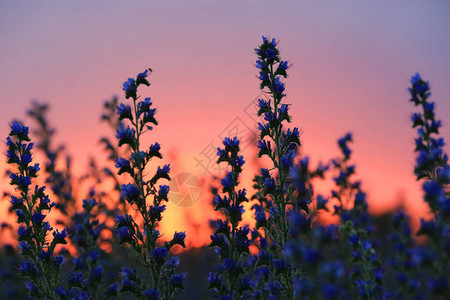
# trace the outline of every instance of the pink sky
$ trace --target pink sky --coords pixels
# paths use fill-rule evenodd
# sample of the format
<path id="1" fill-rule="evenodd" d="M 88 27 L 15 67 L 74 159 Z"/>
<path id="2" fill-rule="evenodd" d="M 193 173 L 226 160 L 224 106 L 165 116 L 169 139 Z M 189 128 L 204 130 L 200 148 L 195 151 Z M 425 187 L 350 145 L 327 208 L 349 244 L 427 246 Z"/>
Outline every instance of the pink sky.
<path id="1" fill-rule="evenodd" d="M 7 137 L 9 121 L 15 118 L 24 119 L 32 98 L 47 102 L 51 105 L 51 124 L 58 129 L 57 139 L 66 143 L 74 158 L 77 171 L 83 172 L 87 155 L 102 155 L 97 141 L 100 136 L 111 133 L 107 127 L 98 121 L 103 100 L 121 94 L 121 82 L 150 66 L 153 70 L 150 88 L 142 90 L 144 96 L 151 96 L 158 109 L 159 126 L 148 138 L 149 143 L 156 140 L 161 144 L 167 159 L 175 152 L 177 159 L 171 163 L 175 172 L 187 171 L 200 175 L 203 170 L 195 165 L 195 158 L 211 141 L 218 147 L 220 134 L 238 116 L 249 128 L 255 125 L 244 110 L 259 94 L 253 49 L 260 43 L 262 33 L 279 38 L 282 57 L 292 63 L 287 82 L 287 99 L 292 105 L 293 125 L 303 128 L 303 151 L 313 158 L 327 160 L 337 154 L 336 138 L 351 130 L 355 137 L 354 154 L 358 175 L 369 194 L 369 202 L 374 211 L 382 211 L 398 205 L 393 201 L 401 194 L 412 207 L 421 208 L 421 190 L 412 173 L 415 156 L 412 152 L 414 135 L 409 118 L 414 109 L 408 98 L 407 88 L 411 74 L 419 72 L 430 81 L 438 117 L 443 120 L 442 136 L 449 142 L 450 130 L 446 116 L 450 115 L 449 86 L 450 70 L 450 5 L 445 1 L 407 1 L 400 3 L 389 1 L 277 1 L 61 1 L 1 1 L 0 6 L 0 102 L 0 136 Z M 192 210 L 171 206 L 170 229 L 179 230 L 185 225 L 172 222 L 177 217 L 190 214 Z M 199 205 L 210 200 L 204 198 Z"/>

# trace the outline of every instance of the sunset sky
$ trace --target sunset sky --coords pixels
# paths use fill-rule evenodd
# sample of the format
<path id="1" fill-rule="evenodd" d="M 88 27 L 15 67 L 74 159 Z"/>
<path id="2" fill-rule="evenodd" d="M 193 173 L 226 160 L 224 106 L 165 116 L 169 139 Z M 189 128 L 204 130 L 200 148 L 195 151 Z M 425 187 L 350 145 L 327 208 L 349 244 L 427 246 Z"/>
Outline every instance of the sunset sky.
<path id="1" fill-rule="evenodd" d="M 302 152 L 311 156 L 313 162 L 328 160 L 338 154 L 336 139 L 350 130 L 354 135 L 354 160 L 357 165 L 357 176 L 362 179 L 364 189 L 368 191 L 371 211 L 380 212 L 395 208 L 403 198 L 416 220 L 425 208 L 422 202 L 420 184 L 415 181 L 412 171 L 415 159 L 413 152 L 415 132 L 411 128 L 410 115 L 415 109 L 409 101 L 407 89 L 411 75 L 418 71 L 430 82 L 438 118 L 443 120 L 442 136 L 449 142 L 450 88 L 450 2 L 444 1 L 0 1 L 0 138 L 8 135 L 8 123 L 15 118 L 26 121 L 26 111 L 34 98 L 50 104 L 50 124 L 57 129 L 56 141 L 65 143 L 73 156 L 76 174 L 84 173 L 88 155 L 103 159 L 104 155 L 97 141 L 103 135 L 114 136 L 113 132 L 99 120 L 103 101 L 115 95 L 122 96 L 122 82 L 151 66 L 154 72 L 150 75 L 151 87 L 140 90 L 144 97 L 150 96 L 158 109 L 157 119 L 161 124 L 145 139 L 149 144 L 157 140 L 162 146 L 165 159 L 162 163 L 171 163 L 173 175 L 188 171 L 202 179 L 204 171 L 195 161 L 208 146 L 219 147 L 220 139 L 233 129 L 248 130 L 256 129 L 253 103 L 259 94 L 254 48 L 261 42 L 261 34 L 280 39 L 281 57 L 292 64 L 286 84 L 287 102 L 292 103 L 293 126 L 302 127 Z M 207 225 L 199 207 L 211 201 L 205 192 L 200 202 L 190 208 L 170 206 L 165 226 L 171 230 L 182 230 L 192 222 Z M 243 183 L 248 182 L 255 167 L 252 150 L 250 146 L 243 152 L 249 162 Z M 1 189 L 9 189 L 4 181 Z"/>

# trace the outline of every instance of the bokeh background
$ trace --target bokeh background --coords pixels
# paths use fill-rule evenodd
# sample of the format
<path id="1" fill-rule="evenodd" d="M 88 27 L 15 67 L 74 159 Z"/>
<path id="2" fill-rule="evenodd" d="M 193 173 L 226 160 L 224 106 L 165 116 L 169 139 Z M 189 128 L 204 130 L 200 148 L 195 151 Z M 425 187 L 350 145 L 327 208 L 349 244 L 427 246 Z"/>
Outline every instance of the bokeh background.
<path id="1" fill-rule="evenodd" d="M 313 161 L 325 161 L 337 155 L 336 139 L 348 131 L 354 134 L 354 160 L 357 165 L 357 173 L 368 193 L 371 213 L 379 214 L 404 206 L 413 216 L 414 221 L 427 214 L 420 186 L 413 177 L 415 132 L 411 128 L 410 115 L 414 110 L 407 91 L 410 76 L 417 72 L 430 81 L 438 118 L 443 120 L 442 136 L 449 141 L 450 89 L 450 3 L 445 1 L 145 1 L 0 1 L 0 137 L 7 137 L 9 122 L 14 119 L 27 121 L 26 112 L 34 98 L 50 105 L 50 124 L 57 129 L 56 141 L 66 144 L 69 153 L 74 157 L 74 172 L 79 175 L 85 173 L 89 156 L 105 162 L 105 155 L 98 142 L 100 136 L 114 137 L 114 132 L 99 120 L 103 101 L 121 93 L 122 82 L 149 67 L 153 69 L 150 88 L 142 90 L 144 96 L 151 96 L 158 110 L 159 127 L 147 137 L 148 144 L 156 140 L 162 145 L 166 163 L 171 163 L 173 175 L 189 172 L 203 183 L 203 192 L 198 202 L 189 207 L 169 204 L 163 227 L 166 231 L 187 230 L 189 246 L 201 246 L 209 241 L 208 219 L 212 218 L 208 191 L 211 175 L 220 175 L 211 166 L 206 169 L 199 162 L 212 147 L 218 147 L 223 136 L 237 134 L 249 138 L 245 153 L 248 161 L 245 185 L 256 168 L 251 133 L 256 127 L 254 101 L 260 94 L 253 50 L 261 41 L 261 34 L 279 39 L 282 57 L 291 64 L 287 81 L 287 101 L 292 104 L 293 126 L 302 127 L 302 152 L 309 155 Z M 7 179 L 2 178 L 0 190 L 9 190 Z M 4 219 L 7 202 L 3 201 L 0 217 Z M 1 169 L 6 168 L 3 157 Z"/>

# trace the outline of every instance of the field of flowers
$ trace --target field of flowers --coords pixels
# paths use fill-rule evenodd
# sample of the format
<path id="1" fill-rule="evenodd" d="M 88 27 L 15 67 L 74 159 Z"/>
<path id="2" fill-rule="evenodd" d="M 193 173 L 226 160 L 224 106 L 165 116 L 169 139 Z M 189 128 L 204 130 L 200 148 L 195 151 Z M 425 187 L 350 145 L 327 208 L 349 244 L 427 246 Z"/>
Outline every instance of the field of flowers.
<path id="1" fill-rule="evenodd" d="M 162 156 L 160 143 L 144 144 L 143 138 L 158 129 L 157 105 L 148 95 L 152 70 L 148 69 L 123 82 L 123 95 L 105 103 L 102 118 L 115 132 L 115 137 L 101 138 L 110 165 L 100 168 L 93 159 L 88 175 L 80 181 L 73 178 L 70 159 L 58 166 L 64 149 L 53 144 L 53 130 L 47 122 L 47 105 L 35 102 L 28 112 L 29 119 L 24 122 L 12 120 L 6 143 L 10 192 L 3 201 L 10 201 L 9 213 L 16 224 L 2 222 L 2 231 L 9 231 L 18 242 L 17 247 L 6 245 L 0 255 L 0 299 L 217 299 L 448 299 L 450 292 L 450 169 L 443 139 L 438 133 L 442 122 L 436 119 L 429 83 L 418 74 L 412 76 L 409 88 L 411 105 L 417 110 L 411 117 L 412 129 L 418 133 L 412 150 L 418 155 L 412 171 L 423 186 L 423 197 L 431 212 L 427 219 L 421 219 L 419 231 L 412 230 L 409 217 L 403 210 L 379 219 L 369 214 L 365 191 L 356 176 L 356 167 L 352 160 L 352 133 L 346 133 L 336 141 L 341 152 L 328 162 L 312 165 L 308 157 L 299 151 L 302 146 L 300 124 L 292 124 L 291 103 L 286 101 L 285 86 L 290 66 L 287 60 L 283 60 L 276 39 L 263 37 L 255 52 L 260 88 L 266 97 L 259 99 L 254 113 L 261 121 L 258 126 L 257 157 L 270 163 L 253 176 L 253 186 L 244 186 L 241 182 L 247 158 L 241 155 L 241 141 L 235 136 L 226 137 L 217 152 L 217 162 L 226 170 L 217 186 L 211 186 L 211 202 L 220 217 L 212 221 L 209 247 L 194 249 L 185 248 L 186 233 L 174 231 L 169 237 L 160 233 L 159 228 L 170 198 L 171 164 Z M 331 194 L 319 194 L 313 186 L 324 178 L 328 173 L 334 179 Z M 86 195 L 80 196 L 77 191 L 80 184 L 88 186 Z M 103 183 L 107 180 L 114 183 L 108 190 Z M 80 199 L 83 204 L 80 211 L 75 204 Z M 32 120 L 35 127 L 28 127 Z"/>

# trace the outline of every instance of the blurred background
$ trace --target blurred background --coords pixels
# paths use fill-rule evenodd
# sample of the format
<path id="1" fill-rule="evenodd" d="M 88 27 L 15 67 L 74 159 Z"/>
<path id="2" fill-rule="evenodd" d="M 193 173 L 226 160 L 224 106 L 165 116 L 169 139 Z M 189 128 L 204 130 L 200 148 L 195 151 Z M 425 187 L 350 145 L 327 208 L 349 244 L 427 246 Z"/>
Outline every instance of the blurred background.
<path id="1" fill-rule="evenodd" d="M 337 155 L 336 139 L 350 130 L 354 136 L 354 161 L 357 165 L 357 174 L 369 196 L 370 212 L 380 215 L 402 207 L 412 214 L 415 223 L 429 212 L 423 202 L 421 187 L 413 177 L 415 132 L 411 128 L 410 116 L 414 109 L 407 90 L 410 77 L 417 71 L 430 82 L 438 118 L 444 120 L 441 134 L 448 142 L 450 131 L 446 116 L 450 115 L 449 86 L 450 70 L 450 2 L 426 1 L 134 1 L 0 1 L 0 137 L 7 137 L 8 123 L 15 119 L 28 121 L 26 113 L 33 98 L 49 104 L 49 123 L 56 129 L 55 142 L 65 144 L 67 151 L 73 158 L 73 172 L 81 177 L 86 171 L 91 156 L 101 165 L 106 163 L 106 154 L 98 141 L 102 135 L 114 140 L 115 132 L 100 120 L 103 102 L 117 95 L 122 99 L 122 82 L 147 68 L 152 68 L 151 87 L 140 90 L 143 97 L 151 97 L 158 110 L 157 117 L 160 125 L 144 138 L 148 145 L 156 140 L 162 145 L 163 163 L 170 163 L 180 191 L 174 198 L 176 203 L 169 203 L 162 232 L 186 231 L 188 246 L 199 247 L 209 242 L 209 219 L 214 219 L 209 188 L 221 171 L 215 167 L 215 152 L 223 137 L 237 135 L 243 139 L 247 164 L 242 183 L 247 186 L 260 163 L 255 159 L 256 99 L 261 96 L 253 49 L 261 42 L 261 35 L 279 38 L 282 58 L 289 61 L 291 66 L 286 84 L 287 102 L 292 104 L 293 125 L 302 128 L 302 153 L 309 155 L 313 162 L 327 161 Z M 9 201 L 1 201 L 0 219 L 8 221 L 5 213 Z M 7 179 L 2 178 L 0 190 L 12 192 Z M 3 154 L 0 167 L 5 170 L 5 158 Z M 186 200 L 183 190 L 191 194 Z M 3 142 L 2 153 L 7 152 Z M 194 181 L 185 183 L 187 177 Z"/>

